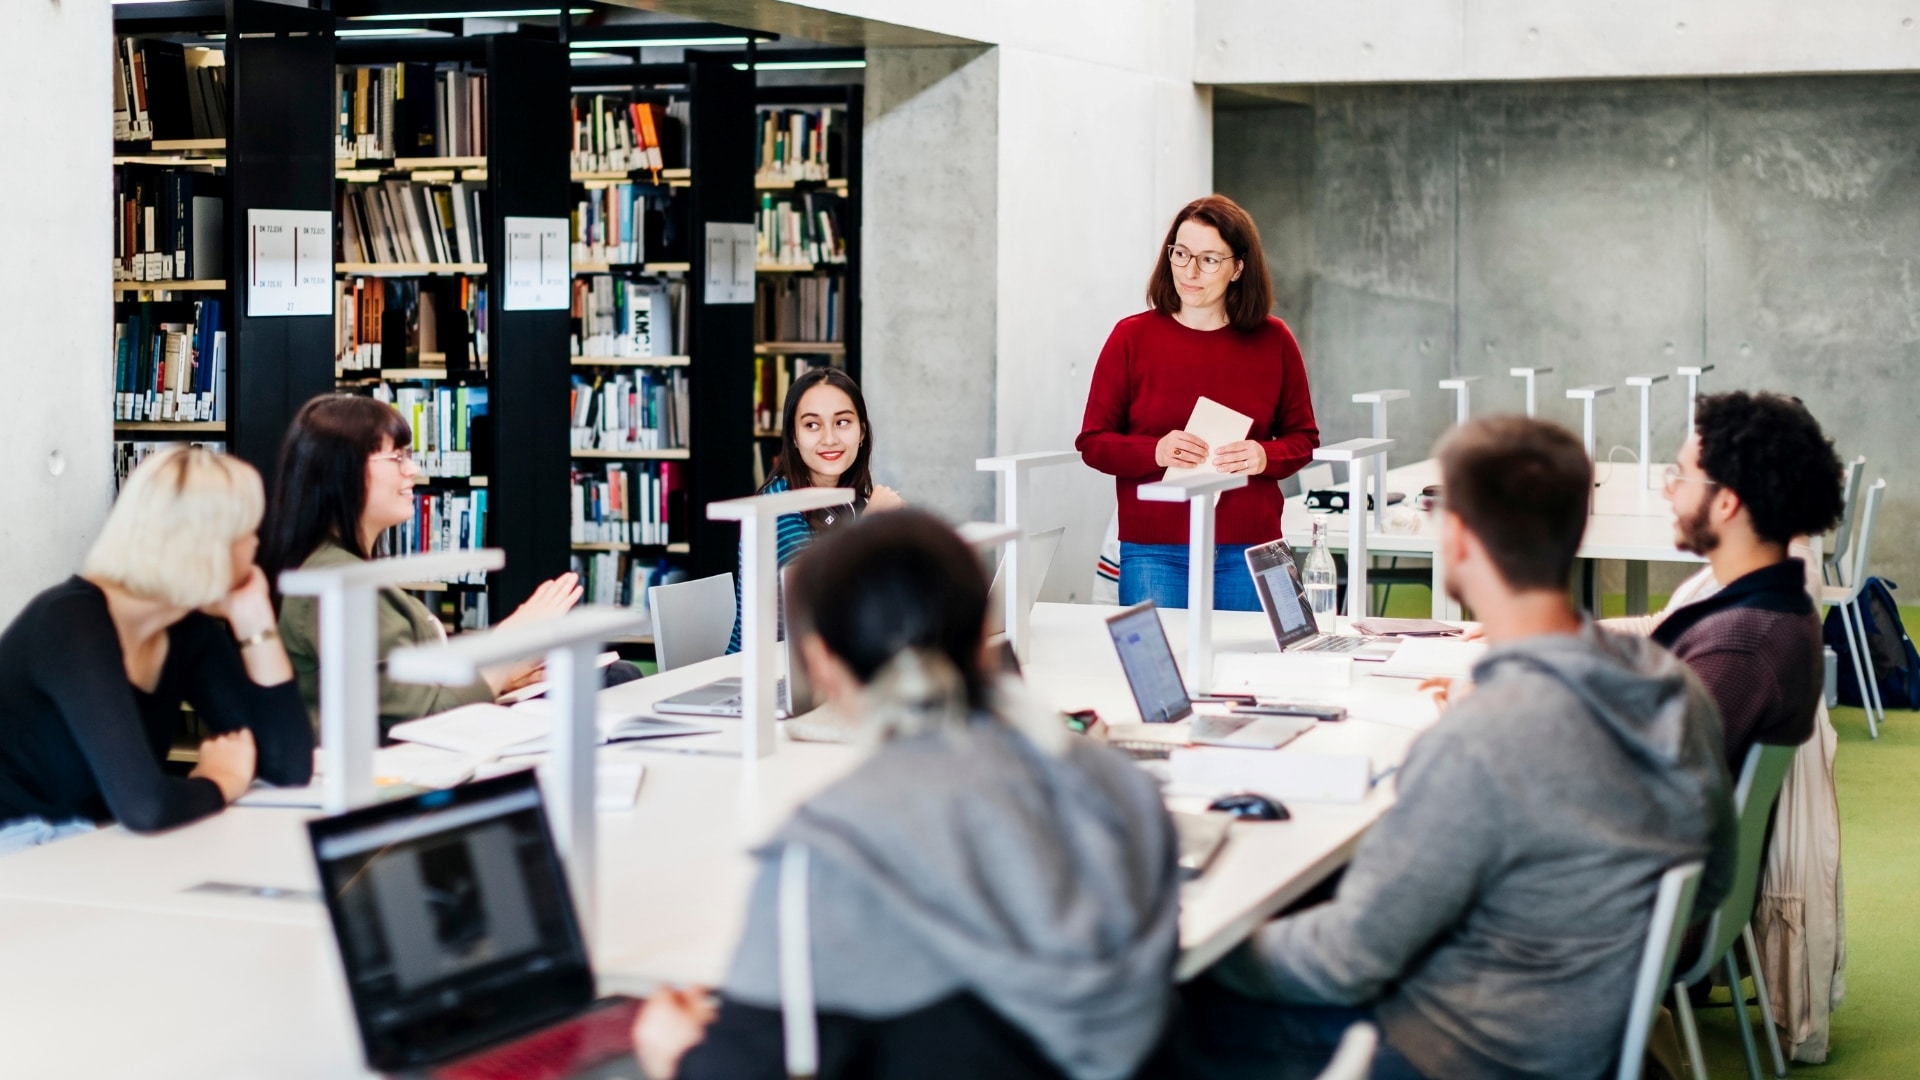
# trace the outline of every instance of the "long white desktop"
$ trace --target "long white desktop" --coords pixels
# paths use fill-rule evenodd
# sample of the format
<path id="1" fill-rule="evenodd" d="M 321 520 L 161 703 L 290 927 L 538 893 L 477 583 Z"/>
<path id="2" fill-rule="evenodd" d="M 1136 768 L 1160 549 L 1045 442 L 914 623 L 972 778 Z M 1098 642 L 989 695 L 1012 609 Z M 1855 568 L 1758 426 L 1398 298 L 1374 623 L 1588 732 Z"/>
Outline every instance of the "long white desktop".
<path id="1" fill-rule="evenodd" d="M 313 811 L 236 807 L 194 825 L 146 838 L 115 826 L 0 860 L 0 1007 L 9 1035 L 0 1045 L 0 1074 L 336 1076 L 365 1074 L 351 1013 L 303 826 Z M 859 765 L 863 755 L 852 746 L 792 741 L 782 729 L 777 755 L 743 760 L 737 722 L 720 721 L 721 734 L 605 746 L 601 758 L 631 756 L 645 762 L 645 779 L 632 809 L 599 814 L 597 931 L 593 960 L 607 992 L 644 993 L 658 984 L 719 981 L 738 936 L 754 869 L 749 851 L 802 800 Z M 1289 801 L 1292 821 L 1234 824 L 1231 840 L 1209 870 L 1183 891 L 1181 978 L 1192 977 L 1347 861 L 1363 833 L 1392 803 L 1392 783 L 1383 781 L 1359 804 Z M 1027 684 L 1040 699 L 1063 708 L 1093 707 L 1110 722 L 1138 719 L 1103 621 L 1113 607 L 1037 604 Z M 1366 753 L 1378 775 L 1395 768 L 1434 711 L 1409 681 L 1366 677 L 1364 664 L 1351 688 L 1303 690 L 1301 698 L 1348 702 L 1369 718 L 1322 725 L 1279 752 Z M 740 671 L 739 658 L 728 656 L 600 692 L 599 707 L 642 711 L 655 700 Z M 1220 611 L 1214 615 L 1214 652 L 1221 658 L 1276 652 L 1263 615 Z M 1184 640 L 1185 612 L 1162 613 L 1170 641 Z M 1190 798 L 1170 801 L 1178 809 L 1198 808 Z"/>

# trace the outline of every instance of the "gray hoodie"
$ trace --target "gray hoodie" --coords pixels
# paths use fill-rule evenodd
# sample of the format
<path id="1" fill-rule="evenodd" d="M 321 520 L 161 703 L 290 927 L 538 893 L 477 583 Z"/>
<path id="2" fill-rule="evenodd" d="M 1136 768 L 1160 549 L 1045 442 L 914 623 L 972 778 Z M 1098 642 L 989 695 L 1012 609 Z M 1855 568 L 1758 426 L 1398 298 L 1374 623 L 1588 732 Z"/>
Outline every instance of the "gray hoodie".
<path id="1" fill-rule="evenodd" d="M 810 853 L 809 904 L 818 1009 L 873 1020 L 897 1016 L 969 991 L 1030 1036 L 1068 1076 L 1099 1080 L 1131 1075 L 1157 1043 L 1168 1019 L 1177 946 L 1178 885 L 1173 828 L 1152 781 L 1121 755 L 1077 737 L 1050 754 L 998 720 L 982 716 L 969 725 L 894 739 L 855 772 L 807 802 L 760 853 L 761 869 L 750 900 L 747 926 L 723 989 L 729 997 L 767 1009 L 779 1006 L 776 918 L 779 854 L 787 843 L 805 844 Z"/>
<path id="2" fill-rule="evenodd" d="M 1399 774 L 1397 803 L 1365 837 L 1332 902 L 1269 925 L 1220 972 L 1230 985 L 1282 1002 L 1373 1005 L 1386 1038 L 1427 1076 L 1448 1078 L 1597 1077 L 1612 1071 L 1659 878 L 1670 866 L 1693 859 L 1708 861 L 1696 911 L 1710 911 L 1729 886 L 1736 834 L 1717 716 L 1705 690 L 1683 664 L 1644 638 L 1616 635 L 1587 624 L 1578 635 L 1541 636 L 1492 648 L 1474 668 L 1475 689 L 1416 742 Z"/>

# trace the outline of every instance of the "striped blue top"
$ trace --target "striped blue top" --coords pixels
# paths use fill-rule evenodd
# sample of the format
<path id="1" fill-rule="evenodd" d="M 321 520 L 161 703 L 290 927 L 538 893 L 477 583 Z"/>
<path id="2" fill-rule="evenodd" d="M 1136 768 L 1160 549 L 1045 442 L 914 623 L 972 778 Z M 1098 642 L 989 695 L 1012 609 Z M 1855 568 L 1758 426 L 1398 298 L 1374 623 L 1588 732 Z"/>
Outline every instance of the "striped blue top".
<path id="1" fill-rule="evenodd" d="M 784 568 L 806 550 L 813 538 L 813 530 L 803 514 L 788 514 L 779 516 L 776 525 L 776 559 L 778 568 Z M 735 592 L 736 604 L 736 617 L 728 649 L 729 654 L 741 651 L 741 588 L 743 575 L 736 556 Z M 776 477 L 769 482 L 758 494 L 771 494 L 790 490 L 787 480 Z"/>

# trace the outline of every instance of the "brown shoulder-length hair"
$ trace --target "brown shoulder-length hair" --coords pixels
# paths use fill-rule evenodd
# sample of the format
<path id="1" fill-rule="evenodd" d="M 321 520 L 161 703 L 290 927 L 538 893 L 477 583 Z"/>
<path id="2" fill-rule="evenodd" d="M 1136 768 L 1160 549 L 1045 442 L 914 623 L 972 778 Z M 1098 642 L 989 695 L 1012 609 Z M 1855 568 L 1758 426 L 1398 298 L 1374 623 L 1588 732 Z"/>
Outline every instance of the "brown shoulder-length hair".
<path id="1" fill-rule="evenodd" d="M 1230 198 L 1215 193 L 1190 202 L 1174 218 L 1156 258 L 1147 289 L 1148 305 L 1163 314 L 1175 315 L 1182 306 L 1167 253 L 1175 244 L 1178 230 L 1182 224 L 1192 219 L 1215 228 L 1241 265 L 1239 278 L 1229 283 L 1224 300 L 1231 327 L 1240 331 L 1251 331 L 1263 325 L 1273 304 L 1271 279 L 1256 225 L 1249 214 Z"/>

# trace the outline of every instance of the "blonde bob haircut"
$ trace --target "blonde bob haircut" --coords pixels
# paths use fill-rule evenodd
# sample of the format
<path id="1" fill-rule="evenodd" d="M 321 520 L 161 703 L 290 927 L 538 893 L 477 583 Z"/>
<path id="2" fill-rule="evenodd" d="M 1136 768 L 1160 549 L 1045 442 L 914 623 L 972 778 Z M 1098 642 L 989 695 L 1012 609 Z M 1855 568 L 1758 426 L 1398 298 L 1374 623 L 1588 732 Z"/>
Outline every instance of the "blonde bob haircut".
<path id="1" fill-rule="evenodd" d="M 231 547 L 236 540 L 257 531 L 265 506 L 262 482 L 255 469 L 240 459 L 189 445 L 159 451 L 139 465 L 126 481 L 100 535 L 87 556 L 81 573 L 94 581 L 114 584 L 142 598 L 187 608 L 200 607 L 228 595 L 236 580 Z"/>

